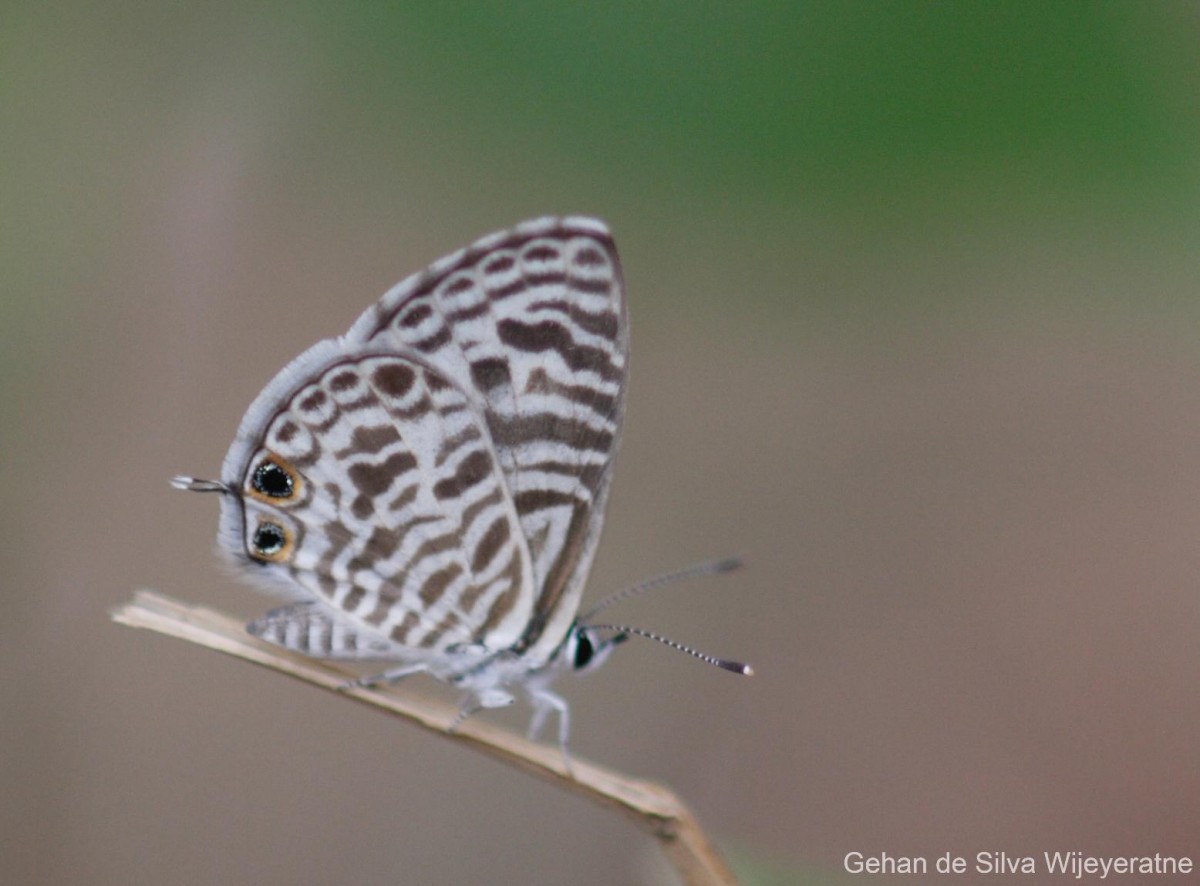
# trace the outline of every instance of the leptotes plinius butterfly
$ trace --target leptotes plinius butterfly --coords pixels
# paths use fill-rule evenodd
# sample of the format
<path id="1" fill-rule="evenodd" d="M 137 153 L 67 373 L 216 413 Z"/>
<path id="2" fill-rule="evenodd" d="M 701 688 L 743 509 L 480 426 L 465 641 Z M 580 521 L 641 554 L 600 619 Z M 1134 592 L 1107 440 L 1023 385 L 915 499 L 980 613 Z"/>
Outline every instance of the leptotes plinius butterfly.
<path id="1" fill-rule="evenodd" d="M 250 406 L 224 461 L 220 482 L 175 477 L 178 488 L 222 492 L 219 549 L 257 582 L 294 600 L 248 625 L 249 633 L 291 650 L 320 658 L 387 661 L 394 666 L 361 685 L 423 672 L 468 691 L 462 713 L 509 704 L 520 687 L 534 704 L 533 734 L 551 709 L 558 712 L 564 756 L 569 725 L 567 703 L 548 687 L 560 671 L 594 667 L 631 632 L 662 639 L 631 627 L 580 625 L 576 612 L 600 533 L 624 409 L 629 345 L 626 305 L 618 257 L 608 229 L 596 219 L 541 218 L 483 239 L 401 282 L 364 313 L 344 336 L 317 343 L 281 371 Z M 684 650 L 731 670 L 749 673 L 745 666 Z M 692 571 L 721 571 L 729 561 Z"/>

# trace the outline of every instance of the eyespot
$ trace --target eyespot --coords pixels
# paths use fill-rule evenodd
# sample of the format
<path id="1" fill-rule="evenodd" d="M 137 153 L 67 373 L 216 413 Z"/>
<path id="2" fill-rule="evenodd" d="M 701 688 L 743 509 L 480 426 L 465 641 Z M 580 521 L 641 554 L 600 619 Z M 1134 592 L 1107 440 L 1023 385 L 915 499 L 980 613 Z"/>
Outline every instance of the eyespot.
<path id="1" fill-rule="evenodd" d="M 292 495 L 295 485 L 292 478 L 282 467 L 271 461 L 265 461 L 256 468 L 252 482 L 254 487 L 257 491 L 273 498 L 286 498 Z"/>
<path id="2" fill-rule="evenodd" d="M 300 490 L 300 480 L 296 471 L 286 461 L 272 453 L 262 460 L 251 472 L 249 484 L 249 493 L 260 500 L 273 504 L 281 504 L 293 501 L 298 497 Z"/>
<path id="3" fill-rule="evenodd" d="M 283 527 L 276 523 L 265 521 L 258 524 L 253 536 L 251 554 L 257 558 L 275 562 L 282 560 L 288 553 L 290 546 L 290 538 L 288 532 Z"/>

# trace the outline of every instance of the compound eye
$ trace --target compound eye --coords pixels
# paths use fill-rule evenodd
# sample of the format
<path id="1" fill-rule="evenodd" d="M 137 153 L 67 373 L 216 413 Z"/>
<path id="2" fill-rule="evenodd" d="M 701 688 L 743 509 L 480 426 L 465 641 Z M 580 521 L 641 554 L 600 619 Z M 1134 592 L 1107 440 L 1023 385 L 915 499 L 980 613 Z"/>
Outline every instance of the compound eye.
<path id="1" fill-rule="evenodd" d="M 586 632 L 580 630 L 576 636 L 576 642 L 574 653 L 573 667 L 578 670 L 584 668 L 592 659 L 595 652 L 594 644 Z"/>
<path id="2" fill-rule="evenodd" d="M 285 528 L 276 523 L 265 521 L 258 524 L 252 539 L 252 549 L 251 554 L 258 559 L 273 562 L 280 562 L 290 553 L 291 539 L 289 534 Z"/>
<path id="3" fill-rule="evenodd" d="M 298 475 L 293 468 L 277 456 L 271 455 L 260 462 L 253 470 L 250 480 L 251 493 L 261 500 L 277 504 L 294 500 L 299 493 L 300 483 Z"/>

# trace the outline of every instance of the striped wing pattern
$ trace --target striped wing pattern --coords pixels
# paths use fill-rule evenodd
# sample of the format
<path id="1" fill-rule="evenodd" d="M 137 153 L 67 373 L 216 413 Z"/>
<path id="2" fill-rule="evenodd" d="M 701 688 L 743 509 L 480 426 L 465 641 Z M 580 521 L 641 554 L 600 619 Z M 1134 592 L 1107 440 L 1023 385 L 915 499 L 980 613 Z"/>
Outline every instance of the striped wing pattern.
<path id="1" fill-rule="evenodd" d="M 609 233 L 601 223 L 585 218 L 546 218 L 483 239 L 396 286 L 359 318 L 346 336 L 317 345 L 280 373 L 253 404 L 226 459 L 224 477 L 243 494 L 222 504 L 222 544 L 235 559 L 256 561 L 265 581 L 301 600 L 252 624 L 251 632 L 300 651 L 323 656 L 427 661 L 445 677 L 464 672 L 488 655 L 509 649 L 536 669 L 563 640 L 574 616 L 598 538 L 622 419 L 628 351 L 626 312 L 618 259 Z"/>
<path id="2" fill-rule="evenodd" d="M 628 346 L 625 298 L 617 253 L 606 226 L 589 218 L 541 219 L 481 240 L 398 285 L 362 316 L 349 333 L 350 340 L 408 347 L 425 356 L 475 397 L 485 418 L 531 554 L 538 597 L 519 649 L 537 648 L 538 658 L 554 649 L 574 617 L 598 539 L 623 415 Z"/>
<path id="3" fill-rule="evenodd" d="M 334 642 L 337 619 L 323 618 L 318 610 L 287 610 L 293 620 L 304 614 L 306 652 L 328 631 L 325 653 L 387 652 L 380 640 L 436 657 L 460 645 L 478 643 L 501 649 L 516 641 L 528 621 L 533 597 L 527 549 L 520 541 L 516 513 L 504 485 L 485 428 L 464 393 L 435 369 L 414 357 L 382 355 L 338 359 L 297 390 L 269 421 L 243 479 L 245 549 L 260 559 L 263 525 L 283 528 L 283 549 L 271 555 L 300 587 L 346 616 L 357 632 L 342 630 L 341 643 Z M 284 495 L 261 480 L 262 472 L 280 470 L 294 479 Z M 254 632 L 272 639 L 270 618 Z"/>

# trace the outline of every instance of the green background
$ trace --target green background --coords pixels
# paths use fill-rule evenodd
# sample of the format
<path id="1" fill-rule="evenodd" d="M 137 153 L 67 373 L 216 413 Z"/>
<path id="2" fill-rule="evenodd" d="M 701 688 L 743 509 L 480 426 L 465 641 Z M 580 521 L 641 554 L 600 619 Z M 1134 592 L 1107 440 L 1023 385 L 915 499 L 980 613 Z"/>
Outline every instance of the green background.
<path id="1" fill-rule="evenodd" d="M 340 332 L 390 283 L 480 235 L 544 213 L 595 213 L 612 225 L 622 252 L 633 320 L 633 383 L 624 447 L 591 595 L 709 555 L 745 554 L 748 571 L 630 604 L 629 620 L 754 663 L 759 676 L 743 684 L 655 648 L 630 650 L 594 679 L 571 686 L 578 753 L 672 784 L 731 847 L 748 882 L 843 882 L 846 852 L 937 855 L 1079 849 L 1100 854 L 1193 853 L 1197 815 L 1195 527 L 1200 523 L 1200 356 L 1196 283 L 1200 262 L 1200 12 L 1194 3 L 689 3 L 193 4 L 6 4 L 0 36 L 0 545 L 5 565 L 1 840 L 5 882 L 575 882 L 661 881 L 654 849 L 624 824 L 391 722 L 187 647 L 109 625 L 105 611 L 142 585 L 253 617 L 266 605 L 211 564 L 211 503 L 169 493 L 173 473 L 214 474 L 242 411 L 275 370 L 314 341 Z"/>

